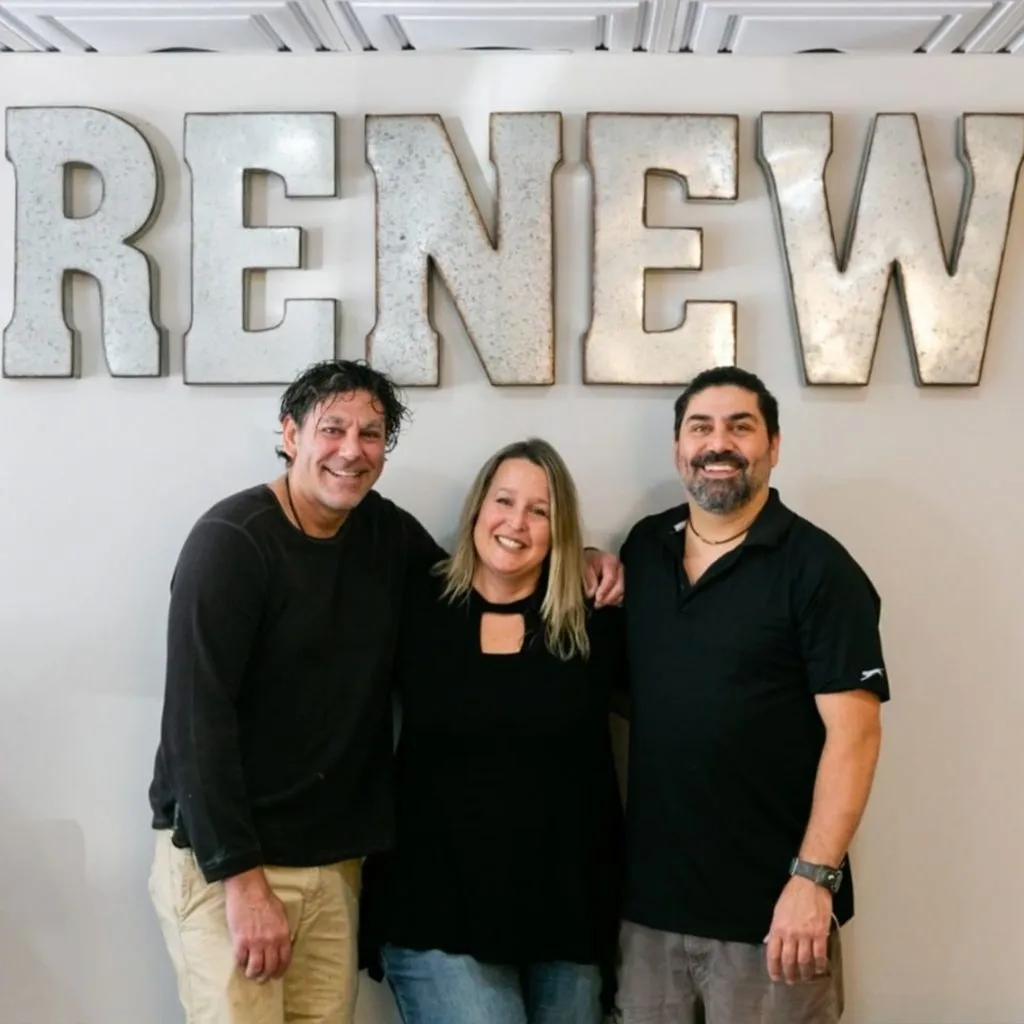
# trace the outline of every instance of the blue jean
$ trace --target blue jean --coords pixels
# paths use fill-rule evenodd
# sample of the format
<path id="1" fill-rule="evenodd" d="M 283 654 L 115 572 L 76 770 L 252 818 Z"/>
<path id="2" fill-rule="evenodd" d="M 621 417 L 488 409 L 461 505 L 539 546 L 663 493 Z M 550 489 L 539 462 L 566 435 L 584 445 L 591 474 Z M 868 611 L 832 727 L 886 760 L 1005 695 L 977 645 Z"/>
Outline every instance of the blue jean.
<path id="1" fill-rule="evenodd" d="M 423 951 L 388 946 L 381 950 L 385 977 L 395 997 L 403 1024 L 600 1024 L 603 1014 L 600 999 L 602 982 L 598 966 L 562 962 L 540 963 L 521 967 L 486 964 L 466 955 L 452 955 L 437 950 Z"/>

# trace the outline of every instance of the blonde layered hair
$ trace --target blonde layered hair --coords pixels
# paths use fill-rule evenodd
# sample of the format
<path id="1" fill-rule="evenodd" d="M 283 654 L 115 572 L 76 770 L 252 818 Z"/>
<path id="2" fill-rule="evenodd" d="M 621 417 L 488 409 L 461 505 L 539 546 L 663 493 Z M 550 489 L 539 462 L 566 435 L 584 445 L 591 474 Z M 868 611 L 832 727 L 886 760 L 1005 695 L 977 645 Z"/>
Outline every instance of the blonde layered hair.
<path id="1" fill-rule="evenodd" d="M 572 476 L 558 452 L 546 441 L 535 437 L 506 446 L 494 454 L 481 468 L 464 502 L 452 556 L 439 564 L 437 571 L 445 581 L 443 595 L 453 600 L 469 595 L 478 561 L 473 534 L 480 511 L 498 468 L 509 459 L 524 459 L 541 468 L 546 475 L 549 494 L 550 549 L 547 559 L 547 585 L 540 611 L 544 623 L 546 644 L 551 653 L 563 660 L 589 656 L 590 648 L 586 625 L 586 608 L 584 586 L 585 562 L 577 492 Z"/>

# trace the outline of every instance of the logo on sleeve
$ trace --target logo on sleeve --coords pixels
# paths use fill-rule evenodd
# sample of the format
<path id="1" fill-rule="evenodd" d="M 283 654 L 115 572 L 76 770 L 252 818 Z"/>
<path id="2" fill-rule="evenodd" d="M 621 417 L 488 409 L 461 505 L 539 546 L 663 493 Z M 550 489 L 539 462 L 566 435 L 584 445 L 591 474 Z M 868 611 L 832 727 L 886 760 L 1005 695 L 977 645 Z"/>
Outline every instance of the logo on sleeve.
<path id="1" fill-rule="evenodd" d="M 863 671 L 861 672 L 860 681 L 864 682 L 875 676 L 882 677 L 884 676 L 884 672 L 882 668 L 874 668 L 874 669 Z"/>

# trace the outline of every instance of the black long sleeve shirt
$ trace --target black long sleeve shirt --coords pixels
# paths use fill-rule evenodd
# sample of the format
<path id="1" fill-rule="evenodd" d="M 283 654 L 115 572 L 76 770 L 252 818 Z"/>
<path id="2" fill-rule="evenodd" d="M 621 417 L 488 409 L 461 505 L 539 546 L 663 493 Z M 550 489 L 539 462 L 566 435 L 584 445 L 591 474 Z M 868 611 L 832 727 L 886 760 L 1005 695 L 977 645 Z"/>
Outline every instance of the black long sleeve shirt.
<path id="1" fill-rule="evenodd" d="M 383 943 L 469 955 L 485 962 L 511 964 L 561 960 L 600 964 L 611 984 L 620 915 L 622 813 L 609 728 L 610 696 L 627 684 L 621 610 L 609 607 L 589 614 L 590 658 L 562 661 L 545 649 L 540 611 L 543 587 L 521 602 L 494 606 L 473 590 L 466 600 L 452 602 L 441 596 L 442 580 L 426 576 L 411 585 L 402 625 L 396 677 L 402 704 L 402 732 L 396 759 L 397 838 L 394 850 L 366 860 L 361 905 L 362 957 L 374 976 L 379 973 L 378 948 Z M 486 613 L 524 615 L 528 637 L 519 654 L 495 655 L 480 652 L 480 619 Z"/>
<path id="2" fill-rule="evenodd" d="M 360 856 L 389 847 L 393 837 L 390 760 L 392 748 L 391 681 L 402 598 L 409 569 L 420 572 L 444 554 L 414 517 L 373 491 L 350 513 L 338 534 L 328 539 L 308 538 L 292 526 L 268 486 L 260 485 L 223 499 L 197 521 L 184 544 L 173 575 L 168 622 L 164 710 L 150 796 L 154 828 L 172 830 L 175 844 L 192 849 L 207 881 L 222 879 L 260 865 L 309 866 Z"/>

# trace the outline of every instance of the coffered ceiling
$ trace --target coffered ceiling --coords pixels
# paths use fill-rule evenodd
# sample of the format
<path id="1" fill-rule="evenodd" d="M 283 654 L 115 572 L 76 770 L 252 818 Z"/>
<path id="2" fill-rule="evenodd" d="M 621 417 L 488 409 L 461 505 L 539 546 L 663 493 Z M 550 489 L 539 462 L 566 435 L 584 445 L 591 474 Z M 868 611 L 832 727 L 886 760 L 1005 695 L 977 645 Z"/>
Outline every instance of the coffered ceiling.
<path id="1" fill-rule="evenodd" d="M 822 49 L 853 53 L 1016 53 L 1024 43 L 1024 0 L 709 0 L 229 0 L 66 0 L 57 3 L 38 0 L 0 0 L 0 51 L 136 54 L 183 49 L 240 53 L 269 52 L 455 51 L 477 49 L 517 49 L 542 52 L 629 51 L 714 54 L 779 55 Z"/>

